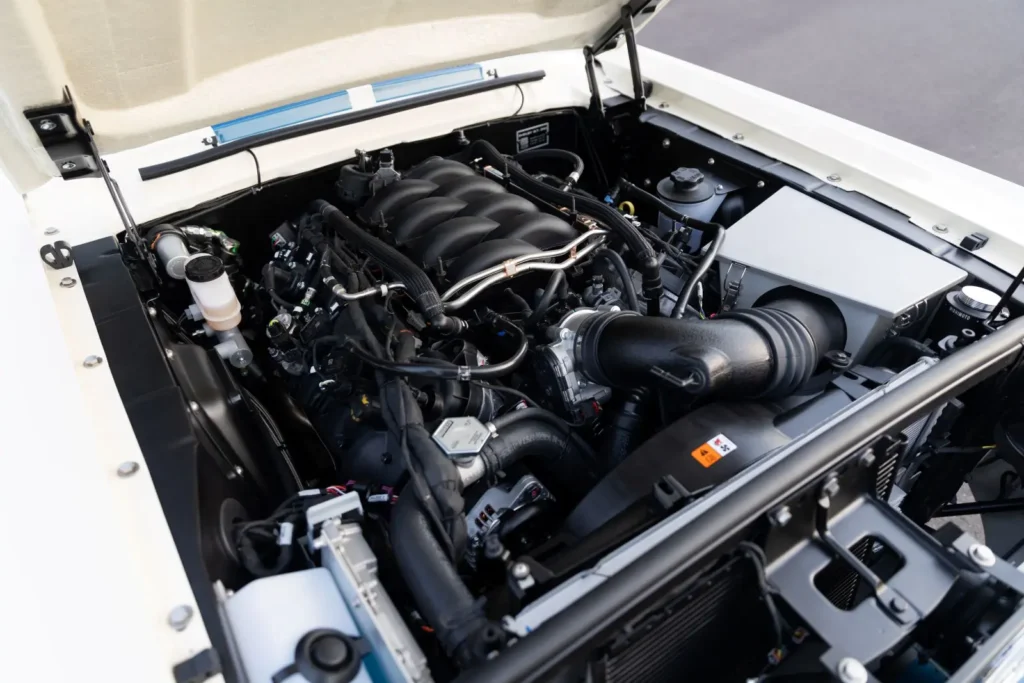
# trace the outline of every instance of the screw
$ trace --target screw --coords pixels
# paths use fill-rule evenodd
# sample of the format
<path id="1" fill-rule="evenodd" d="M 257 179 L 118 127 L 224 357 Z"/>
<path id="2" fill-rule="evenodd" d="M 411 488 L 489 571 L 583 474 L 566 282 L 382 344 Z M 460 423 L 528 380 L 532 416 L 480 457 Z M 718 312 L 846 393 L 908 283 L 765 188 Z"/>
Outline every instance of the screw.
<path id="1" fill-rule="evenodd" d="M 847 657 L 842 659 L 837 666 L 837 672 L 840 678 L 843 683 L 866 683 L 868 680 L 868 672 L 860 662 L 855 659 Z"/>
<path id="2" fill-rule="evenodd" d="M 990 567 L 994 566 L 996 558 L 993 552 L 987 545 L 974 543 L 968 549 L 968 555 L 975 563 L 982 567 Z"/>
<path id="3" fill-rule="evenodd" d="M 829 174 L 826 179 L 830 182 L 834 183 L 838 183 L 842 181 L 842 177 L 837 174 Z"/>
<path id="4" fill-rule="evenodd" d="M 652 183 L 652 182 L 649 178 L 645 178 L 643 182 L 643 184 L 645 187 L 649 187 Z"/>
<path id="5" fill-rule="evenodd" d="M 902 613 L 906 611 L 908 607 L 907 603 L 901 598 L 897 596 L 891 599 L 889 605 L 894 612 L 898 613 Z"/>
<path id="6" fill-rule="evenodd" d="M 943 234 L 948 232 L 948 226 L 941 224 L 933 225 L 932 230 L 937 233 L 941 233 Z"/>
<path id="7" fill-rule="evenodd" d="M 521 562 L 517 562 L 512 565 L 511 570 L 512 577 L 518 580 L 526 579 L 531 573 L 528 564 Z"/>
<path id="8" fill-rule="evenodd" d="M 860 457 L 858 461 L 861 467 L 869 468 L 875 463 L 876 459 L 875 455 L 869 450 L 863 453 Z"/>
<path id="9" fill-rule="evenodd" d="M 667 149 L 671 146 L 671 142 L 670 139 L 666 138 L 662 140 L 662 147 Z"/>
<path id="10" fill-rule="evenodd" d="M 661 109 L 665 109 L 669 108 L 669 104 L 664 102 L 663 102 L 658 105 L 658 107 Z"/>
<path id="11" fill-rule="evenodd" d="M 830 498 L 835 496 L 840 491 L 839 483 L 835 475 L 831 475 L 822 488 L 823 495 Z"/>
<path id="12" fill-rule="evenodd" d="M 63 277 L 59 282 L 59 286 L 63 288 L 70 288 L 74 287 L 77 283 L 77 279 L 70 277 Z"/>
<path id="13" fill-rule="evenodd" d="M 195 401 L 190 401 L 188 405 L 189 405 L 189 409 L 194 412 L 198 411 L 200 407 L 198 403 Z"/>
<path id="14" fill-rule="evenodd" d="M 235 465 L 234 470 L 233 470 L 235 475 L 240 478 L 243 476 L 244 472 L 243 468 L 240 466 Z"/>
<path id="15" fill-rule="evenodd" d="M 716 191 L 719 192 L 723 191 L 724 190 L 724 186 L 720 184 L 716 185 Z"/>
<path id="16" fill-rule="evenodd" d="M 787 505 L 783 505 L 769 514 L 769 520 L 772 525 L 776 527 L 783 527 L 790 522 L 793 516 L 791 510 Z"/>
<path id="17" fill-rule="evenodd" d="M 47 227 L 44 231 L 45 236 L 46 235 L 54 235 L 59 233 L 59 229 L 55 227 Z"/>
<path id="18" fill-rule="evenodd" d="M 715 159 L 713 158 L 709 158 L 707 163 L 709 164 L 707 165 L 714 165 L 715 163 Z"/>
<path id="19" fill-rule="evenodd" d="M 763 188 L 765 187 L 765 183 L 763 180 L 759 180 L 758 182 L 757 180 L 756 187 L 759 188 Z"/>
<path id="20" fill-rule="evenodd" d="M 168 348 L 165 348 L 164 350 L 166 358 L 171 359 L 174 357 L 174 353 L 172 349 Z"/>
<path id="21" fill-rule="evenodd" d="M 741 133 L 737 133 L 732 136 L 732 140 L 740 141 L 744 140 L 744 135 Z"/>
<path id="22" fill-rule="evenodd" d="M 39 128 L 44 131 L 49 132 L 54 130 L 57 128 L 57 124 L 53 120 L 49 119 L 44 119 L 39 122 Z"/>
<path id="23" fill-rule="evenodd" d="M 87 368 L 93 368 L 99 366 L 103 361 L 103 357 L 96 355 L 88 355 L 83 361 L 83 366 Z"/>
<path id="24" fill-rule="evenodd" d="M 117 477 L 126 478 L 131 476 L 138 472 L 140 468 L 138 463 L 133 461 L 127 461 L 120 464 L 117 469 Z"/>
<path id="25" fill-rule="evenodd" d="M 158 314 L 158 312 L 156 308 L 151 306 L 147 308 L 147 314 L 148 314 L 150 318 L 156 318 Z"/>
<path id="26" fill-rule="evenodd" d="M 183 631 L 188 625 L 194 615 L 193 609 L 187 605 L 180 605 L 173 608 L 168 615 L 168 624 L 176 631 Z"/>

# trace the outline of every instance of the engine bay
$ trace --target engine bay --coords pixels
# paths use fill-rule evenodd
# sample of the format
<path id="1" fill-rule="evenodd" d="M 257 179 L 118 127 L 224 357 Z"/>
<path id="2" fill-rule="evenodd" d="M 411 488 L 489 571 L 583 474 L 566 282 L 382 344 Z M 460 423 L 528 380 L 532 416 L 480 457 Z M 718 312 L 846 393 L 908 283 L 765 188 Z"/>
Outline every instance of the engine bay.
<path id="1" fill-rule="evenodd" d="M 343 163 L 266 184 L 141 226 L 144 251 L 122 242 L 124 260 L 188 407 L 199 454 L 196 477 L 202 556 L 237 667 L 248 681 L 454 681 L 510 650 L 580 597 L 583 582 L 620 572 L 615 559 L 650 552 L 661 526 L 758 464 L 841 420 L 1010 321 L 1007 302 L 972 274 L 808 194 L 657 128 L 632 122 L 597 131 L 580 111 L 566 110 L 495 121 L 438 138 L 356 153 Z M 772 598 L 765 550 L 746 537 L 677 595 L 567 670 L 565 681 L 788 680 L 778 673 L 818 654 L 823 633 Z M 921 529 L 948 499 L 949 470 L 934 464 L 953 448 L 980 462 L 999 427 L 963 421 L 985 410 L 982 401 L 955 396 L 892 435 L 896 443 L 875 463 L 868 489 Z M 886 653 L 877 680 L 897 680 L 905 660 L 929 656 L 938 670 L 953 671 L 972 652 L 910 639 Z M 837 610 L 851 610 L 870 587 L 829 568 L 813 581 Z M 884 576 L 893 548 L 856 538 L 858 560 Z M 658 656 L 640 636 L 686 614 Z M 729 597 L 714 613 L 683 607 L 708 601 L 693 586 L 707 585 Z M 726 632 L 733 634 L 732 654 L 698 656 Z M 963 629 L 971 639 L 987 618 L 980 615 Z"/>

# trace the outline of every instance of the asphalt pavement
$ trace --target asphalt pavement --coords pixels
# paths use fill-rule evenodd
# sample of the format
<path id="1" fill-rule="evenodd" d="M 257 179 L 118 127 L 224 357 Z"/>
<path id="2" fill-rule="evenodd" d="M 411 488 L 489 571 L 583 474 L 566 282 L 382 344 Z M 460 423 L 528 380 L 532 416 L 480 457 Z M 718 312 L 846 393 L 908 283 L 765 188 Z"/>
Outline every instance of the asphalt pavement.
<path id="1" fill-rule="evenodd" d="M 817 0 L 674 0 L 640 35 L 640 43 L 886 133 L 1012 181 L 1024 185 L 1024 41 L 1020 38 L 1024 19 L 1024 4 L 1016 0 L 859 0 L 852 2 Z"/>

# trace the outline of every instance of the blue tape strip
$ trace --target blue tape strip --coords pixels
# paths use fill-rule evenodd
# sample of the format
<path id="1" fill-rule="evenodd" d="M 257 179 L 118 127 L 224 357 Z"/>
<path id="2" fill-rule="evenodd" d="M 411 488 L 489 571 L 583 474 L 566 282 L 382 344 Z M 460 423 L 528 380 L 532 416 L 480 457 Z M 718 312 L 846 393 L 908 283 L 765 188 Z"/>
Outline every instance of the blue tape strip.
<path id="1" fill-rule="evenodd" d="M 341 91 L 282 106 L 222 123 L 214 124 L 212 128 L 219 142 L 223 143 L 286 127 L 314 119 L 346 111 L 352 108 L 348 91 Z"/>
<path id="2" fill-rule="evenodd" d="M 469 83 L 480 81 L 484 79 L 482 67 L 478 64 L 471 64 L 432 71 L 373 83 L 371 87 L 376 101 L 381 102 L 431 92 Z"/>

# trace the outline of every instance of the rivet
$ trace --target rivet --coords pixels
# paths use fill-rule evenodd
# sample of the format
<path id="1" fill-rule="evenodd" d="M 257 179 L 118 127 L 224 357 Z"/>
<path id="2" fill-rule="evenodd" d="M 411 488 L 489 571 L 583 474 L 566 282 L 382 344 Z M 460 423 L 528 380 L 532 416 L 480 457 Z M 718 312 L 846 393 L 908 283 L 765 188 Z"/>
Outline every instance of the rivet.
<path id="1" fill-rule="evenodd" d="M 48 227 L 43 230 L 45 235 L 54 235 L 59 233 L 59 229 L 55 227 Z"/>
<path id="2" fill-rule="evenodd" d="M 83 361 L 83 366 L 89 368 L 93 368 L 99 366 L 103 361 L 103 357 L 96 355 L 88 355 Z"/>
<path id="3" fill-rule="evenodd" d="M 830 182 L 834 183 L 838 183 L 842 181 L 842 177 L 837 174 L 829 174 L 826 179 Z"/>
<path id="4" fill-rule="evenodd" d="M 168 624 L 176 631 L 184 631 L 194 616 L 194 610 L 189 605 L 180 605 L 173 608 L 168 615 Z"/>
<path id="5" fill-rule="evenodd" d="M 123 478 L 129 477 L 135 474 L 139 471 L 140 467 L 138 463 L 134 461 L 127 461 L 120 464 L 117 469 L 117 476 Z"/>
<path id="6" fill-rule="evenodd" d="M 59 282 L 59 286 L 63 288 L 70 288 L 74 287 L 77 283 L 76 279 L 72 277 L 63 277 Z"/>

